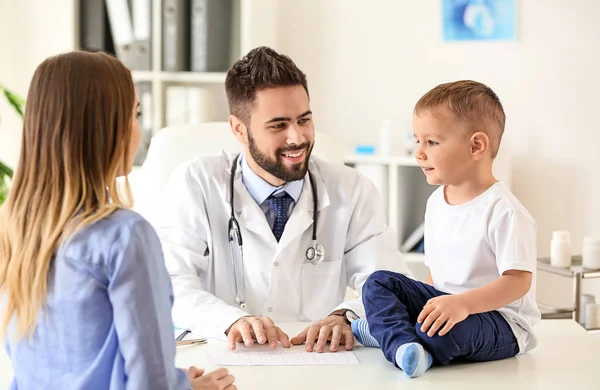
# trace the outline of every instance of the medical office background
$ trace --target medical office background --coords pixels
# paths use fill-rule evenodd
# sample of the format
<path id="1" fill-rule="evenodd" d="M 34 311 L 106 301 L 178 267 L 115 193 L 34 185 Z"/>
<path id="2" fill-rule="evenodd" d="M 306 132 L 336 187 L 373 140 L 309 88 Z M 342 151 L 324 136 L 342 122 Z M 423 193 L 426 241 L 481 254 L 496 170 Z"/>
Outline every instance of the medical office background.
<path id="1" fill-rule="evenodd" d="M 443 38 L 443 0 L 232 0 L 238 12 L 231 33 L 239 37 L 236 44 L 238 52 L 260 45 L 267 45 L 290 56 L 307 75 L 316 129 L 332 136 L 345 147 L 351 161 L 357 145 L 373 145 L 377 156 L 381 124 L 390 123 L 389 155 L 403 155 L 410 139 L 412 108 L 421 95 L 439 83 L 461 79 L 473 79 L 486 83 L 496 91 L 503 103 L 507 116 L 507 123 L 501 151 L 511 189 L 537 220 L 539 257 L 549 257 L 552 231 L 567 230 L 571 233 L 573 254 L 581 253 L 584 237 L 600 237 L 600 128 L 598 117 L 600 110 L 600 0 L 516 0 L 515 38 L 506 40 L 454 41 Z M 0 83 L 25 96 L 35 67 L 48 56 L 77 48 L 79 37 L 79 0 L 0 0 Z M 227 120 L 227 110 L 223 89 L 224 74 L 213 76 L 148 71 L 136 73 L 144 82 L 153 83 L 157 78 L 174 88 L 164 92 L 162 104 L 166 104 L 187 88 L 206 87 L 218 120 Z M 20 145 L 21 120 L 3 99 L 0 103 L 0 159 L 14 168 L 17 164 Z M 561 307 L 572 304 L 572 281 L 540 272 L 538 279 L 538 299 Z M 430 190 L 421 174 L 400 175 L 395 197 L 404 194 L 400 210 L 421 209 Z M 600 283 L 600 279 L 584 281 L 583 290 L 600 301 Z M 183 115 L 164 110 L 158 128 Z M 415 226 L 416 215 L 402 233 L 401 241 Z"/>

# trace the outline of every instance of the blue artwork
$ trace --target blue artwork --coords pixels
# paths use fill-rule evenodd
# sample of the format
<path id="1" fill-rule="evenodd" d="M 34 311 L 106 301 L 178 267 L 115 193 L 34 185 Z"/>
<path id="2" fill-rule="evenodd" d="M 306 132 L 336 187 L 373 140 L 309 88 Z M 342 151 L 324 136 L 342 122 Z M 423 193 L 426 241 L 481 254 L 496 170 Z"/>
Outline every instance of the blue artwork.
<path id="1" fill-rule="evenodd" d="M 471 40 L 516 40 L 516 0 L 443 0 L 443 40 L 448 41 Z"/>

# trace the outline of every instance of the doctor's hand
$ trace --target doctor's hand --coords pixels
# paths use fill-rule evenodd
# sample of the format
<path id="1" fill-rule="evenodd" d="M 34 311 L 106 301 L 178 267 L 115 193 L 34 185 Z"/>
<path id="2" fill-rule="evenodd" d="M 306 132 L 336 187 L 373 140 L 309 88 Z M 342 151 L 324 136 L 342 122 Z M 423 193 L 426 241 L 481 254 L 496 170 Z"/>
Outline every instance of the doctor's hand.
<path id="1" fill-rule="evenodd" d="M 336 315 L 331 315 L 321 320 L 313 323 L 305 329 L 298 335 L 291 340 L 292 344 L 297 345 L 301 344 L 305 341 L 307 353 L 314 350 L 317 352 L 323 352 L 328 341 L 330 341 L 330 352 L 337 352 L 339 344 L 344 344 L 347 351 L 352 350 L 354 343 L 354 338 L 351 327 L 342 316 Z M 313 348 L 316 339 L 317 341 L 316 348 Z"/>
<path id="2" fill-rule="evenodd" d="M 456 324 L 464 320 L 468 317 L 469 313 L 460 295 L 443 295 L 428 300 L 416 321 L 421 324 L 421 332 L 427 332 L 428 337 L 433 337 L 439 329 L 439 336 L 443 336 L 449 332 Z"/>
<path id="3" fill-rule="evenodd" d="M 260 344 L 265 344 L 268 342 L 272 349 L 276 348 L 278 340 L 285 348 L 291 347 L 289 336 L 278 327 L 274 325 L 273 321 L 267 317 L 259 317 L 245 316 L 236 321 L 229 329 L 226 333 L 228 337 L 228 342 L 230 350 L 235 350 L 236 344 L 242 342 L 249 347 L 253 345 L 255 340 Z"/>
<path id="4" fill-rule="evenodd" d="M 207 374 L 205 374 L 205 370 L 192 366 L 187 370 L 187 374 L 192 390 L 236 390 L 237 388 L 234 384 L 235 378 L 229 374 L 227 369 L 221 368 Z"/>

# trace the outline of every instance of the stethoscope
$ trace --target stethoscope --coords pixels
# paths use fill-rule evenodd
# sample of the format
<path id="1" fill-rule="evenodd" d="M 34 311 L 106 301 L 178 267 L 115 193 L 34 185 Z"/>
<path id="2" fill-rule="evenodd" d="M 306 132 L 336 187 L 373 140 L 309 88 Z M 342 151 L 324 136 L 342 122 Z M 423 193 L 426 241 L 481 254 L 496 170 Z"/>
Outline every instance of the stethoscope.
<path id="1" fill-rule="evenodd" d="M 234 214 L 234 179 L 237 168 L 239 155 L 234 160 L 231 167 L 230 188 L 231 197 L 230 198 L 230 205 L 231 215 L 228 226 L 228 233 L 231 252 L 234 277 L 235 291 L 236 296 L 235 301 L 242 309 L 246 309 L 245 296 L 245 285 L 243 255 L 243 244 L 241 232 L 239 224 Z M 316 265 L 320 264 L 324 258 L 324 247 L 317 243 L 317 211 L 318 207 L 317 198 L 317 192 L 312 174 L 308 171 L 313 200 L 313 220 L 312 244 L 306 251 L 306 258 L 311 264 Z"/>

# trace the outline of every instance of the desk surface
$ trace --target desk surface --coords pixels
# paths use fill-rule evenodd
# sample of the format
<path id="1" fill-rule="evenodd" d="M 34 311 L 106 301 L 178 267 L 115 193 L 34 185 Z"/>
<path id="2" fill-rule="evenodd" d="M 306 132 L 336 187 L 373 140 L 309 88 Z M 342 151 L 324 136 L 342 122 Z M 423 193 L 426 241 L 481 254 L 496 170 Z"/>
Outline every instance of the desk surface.
<path id="1" fill-rule="evenodd" d="M 410 383 L 410 389 L 481 389 L 484 383 L 488 389 L 560 389 L 583 390 L 600 388 L 599 366 L 600 356 L 600 336 L 591 336 L 572 320 L 544 320 L 535 328 L 540 340 L 538 347 L 530 353 L 519 357 L 496 362 L 454 365 L 433 368 L 420 378 L 409 379 L 387 361 L 378 349 L 357 347 L 354 351 L 362 364 L 353 366 L 295 367 L 229 367 L 230 372 L 235 375 L 239 389 L 284 389 L 288 390 L 301 389 L 368 389 L 372 390 L 403 389 Z M 207 353 L 210 349 L 227 348 L 224 341 L 211 339 L 207 345 L 178 347 L 176 363 L 179 368 L 193 365 L 210 370 L 216 368 L 209 363 Z M 10 386 L 11 365 L 3 347 L 0 356 L 0 389 L 6 389 Z M 303 324 L 280 324 L 290 335 L 302 329 Z"/>
<path id="2" fill-rule="evenodd" d="M 490 389 L 566 389 L 579 390 L 600 388 L 599 366 L 600 356 L 600 338 L 588 334 L 572 320 L 544 320 L 535 328 L 539 338 L 538 347 L 528 354 L 507 360 L 484 363 L 459 364 L 433 368 L 420 378 L 410 379 L 389 363 L 378 349 L 357 347 L 354 352 L 360 361 L 361 365 L 312 367 L 302 366 L 279 366 L 227 367 L 235 377 L 238 389 L 284 389 L 288 390 L 299 389 L 405 389 L 410 382 L 410 389 L 481 389 L 483 383 Z M 227 348 L 224 341 L 211 339 L 207 345 L 178 347 L 176 362 L 179 367 L 194 365 L 211 370 L 217 368 L 209 363 L 207 353 L 210 349 Z M 278 324 L 292 335 L 302 329 L 302 324 Z"/>

